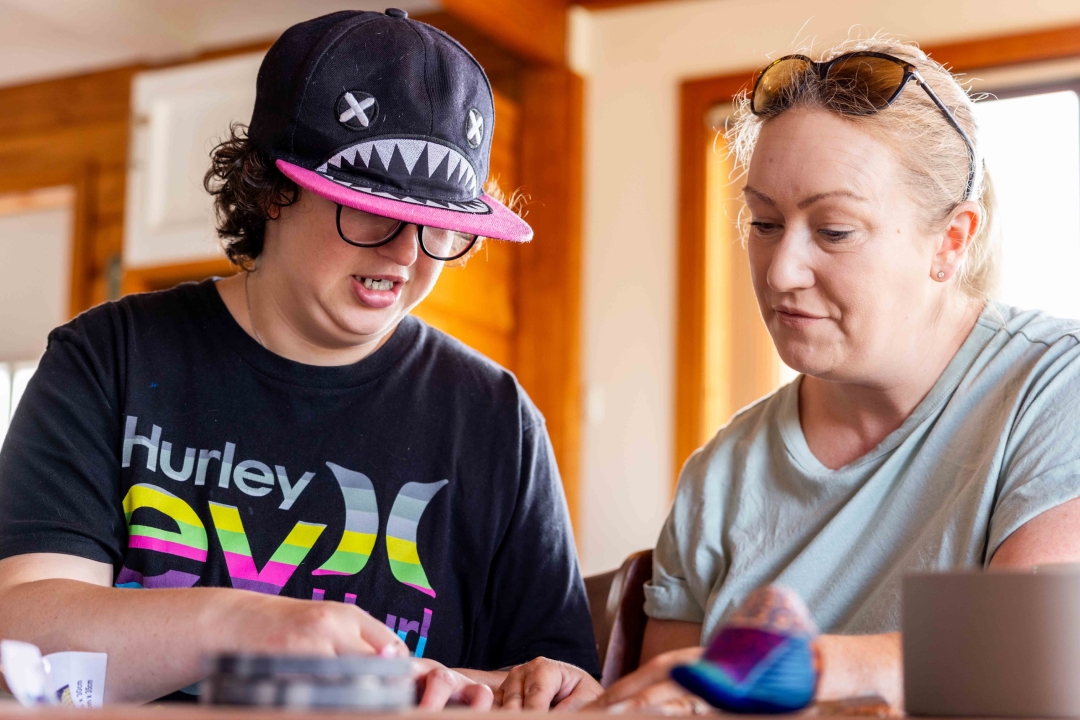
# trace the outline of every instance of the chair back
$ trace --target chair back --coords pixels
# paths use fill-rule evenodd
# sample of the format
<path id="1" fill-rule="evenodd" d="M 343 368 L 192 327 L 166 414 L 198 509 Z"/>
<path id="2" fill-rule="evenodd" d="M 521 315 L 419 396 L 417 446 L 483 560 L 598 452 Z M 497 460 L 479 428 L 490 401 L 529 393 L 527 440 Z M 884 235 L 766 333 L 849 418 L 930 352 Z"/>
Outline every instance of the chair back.
<path id="1" fill-rule="evenodd" d="M 634 553 L 627 558 L 619 569 L 585 578 L 586 586 L 602 671 L 601 683 L 604 688 L 638 668 L 647 617 L 644 612 L 644 585 L 652 577 L 652 549 Z"/>

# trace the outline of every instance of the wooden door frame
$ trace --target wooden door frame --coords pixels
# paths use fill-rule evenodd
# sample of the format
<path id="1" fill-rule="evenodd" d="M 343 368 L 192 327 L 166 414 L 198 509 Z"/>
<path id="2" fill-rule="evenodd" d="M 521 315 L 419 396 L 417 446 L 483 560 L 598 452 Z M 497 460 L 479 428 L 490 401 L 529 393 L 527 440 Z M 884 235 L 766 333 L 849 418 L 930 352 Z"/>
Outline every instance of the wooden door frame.
<path id="1" fill-rule="evenodd" d="M 697 447 L 703 430 L 705 331 L 704 327 L 706 287 L 706 165 L 702 150 L 711 139 L 714 131 L 706 126 L 705 116 L 712 107 L 732 101 L 739 93 L 751 89 L 755 68 L 738 72 L 683 81 L 680 88 L 680 132 L 677 332 L 675 392 L 675 434 L 672 483 L 677 480 L 682 464 Z M 929 46 L 925 51 L 954 72 L 960 72 L 1080 57 L 1080 24 L 1048 30 L 989 37 Z"/>

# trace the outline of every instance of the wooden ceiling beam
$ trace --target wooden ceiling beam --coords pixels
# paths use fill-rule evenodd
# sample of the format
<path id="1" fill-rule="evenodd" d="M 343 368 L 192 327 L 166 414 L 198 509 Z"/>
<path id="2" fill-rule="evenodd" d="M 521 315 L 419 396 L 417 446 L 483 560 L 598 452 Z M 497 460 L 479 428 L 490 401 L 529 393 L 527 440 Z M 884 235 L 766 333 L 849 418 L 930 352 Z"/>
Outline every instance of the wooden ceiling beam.
<path id="1" fill-rule="evenodd" d="M 441 0 L 443 10 L 469 24 L 527 60 L 548 65 L 565 66 L 568 0 Z"/>
<path id="2" fill-rule="evenodd" d="M 665 0 L 571 0 L 571 4 L 583 7 L 589 10 L 602 10 L 649 3 L 661 2 Z"/>

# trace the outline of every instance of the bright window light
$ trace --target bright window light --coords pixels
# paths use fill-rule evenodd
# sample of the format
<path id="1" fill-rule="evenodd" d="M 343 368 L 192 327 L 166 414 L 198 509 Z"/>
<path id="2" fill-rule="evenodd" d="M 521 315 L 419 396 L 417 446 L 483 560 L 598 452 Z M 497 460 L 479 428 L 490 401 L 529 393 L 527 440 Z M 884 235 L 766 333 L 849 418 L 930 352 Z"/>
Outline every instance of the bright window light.
<path id="1" fill-rule="evenodd" d="M 0 363 L 0 445 L 1 447 L 8 428 L 11 411 L 10 397 L 11 395 L 11 370 L 9 365 L 5 363 Z"/>
<path id="2" fill-rule="evenodd" d="M 12 375 L 11 388 L 10 413 L 13 415 L 24 392 L 30 380 L 37 368 L 37 362 L 15 363 Z"/>
<path id="3" fill-rule="evenodd" d="M 975 107 L 987 167 L 995 187 L 1000 209 L 996 221 L 1000 223 L 1003 257 L 999 299 L 1005 303 L 1027 309 L 1040 309 L 1059 317 L 1080 318 L 1080 295 L 1076 280 L 1080 273 L 1080 97 L 1072 90 L 976 103 Z"/>

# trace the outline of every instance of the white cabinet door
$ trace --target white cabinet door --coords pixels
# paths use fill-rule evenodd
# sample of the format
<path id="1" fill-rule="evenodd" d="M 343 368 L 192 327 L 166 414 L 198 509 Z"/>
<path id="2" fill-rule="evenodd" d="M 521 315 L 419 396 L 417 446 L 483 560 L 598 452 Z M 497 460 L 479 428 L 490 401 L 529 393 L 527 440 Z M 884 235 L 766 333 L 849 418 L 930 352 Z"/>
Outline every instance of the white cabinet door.
<path id="1" fill-rule="evenodd" d="M 214 229 L 212 198 L 203 190 L 202 179 L 209 166 L 209 153 L 217 143 L 227 137 L 231 122 L 249 123 L 254 104 L 256 79 L 262 52 L 175 68 L 140 73 L 135 77 L 132 90 L 133 119 L 125 221 L 124 265 L 130 269 L 206 260 L 223 256 Z"/>

